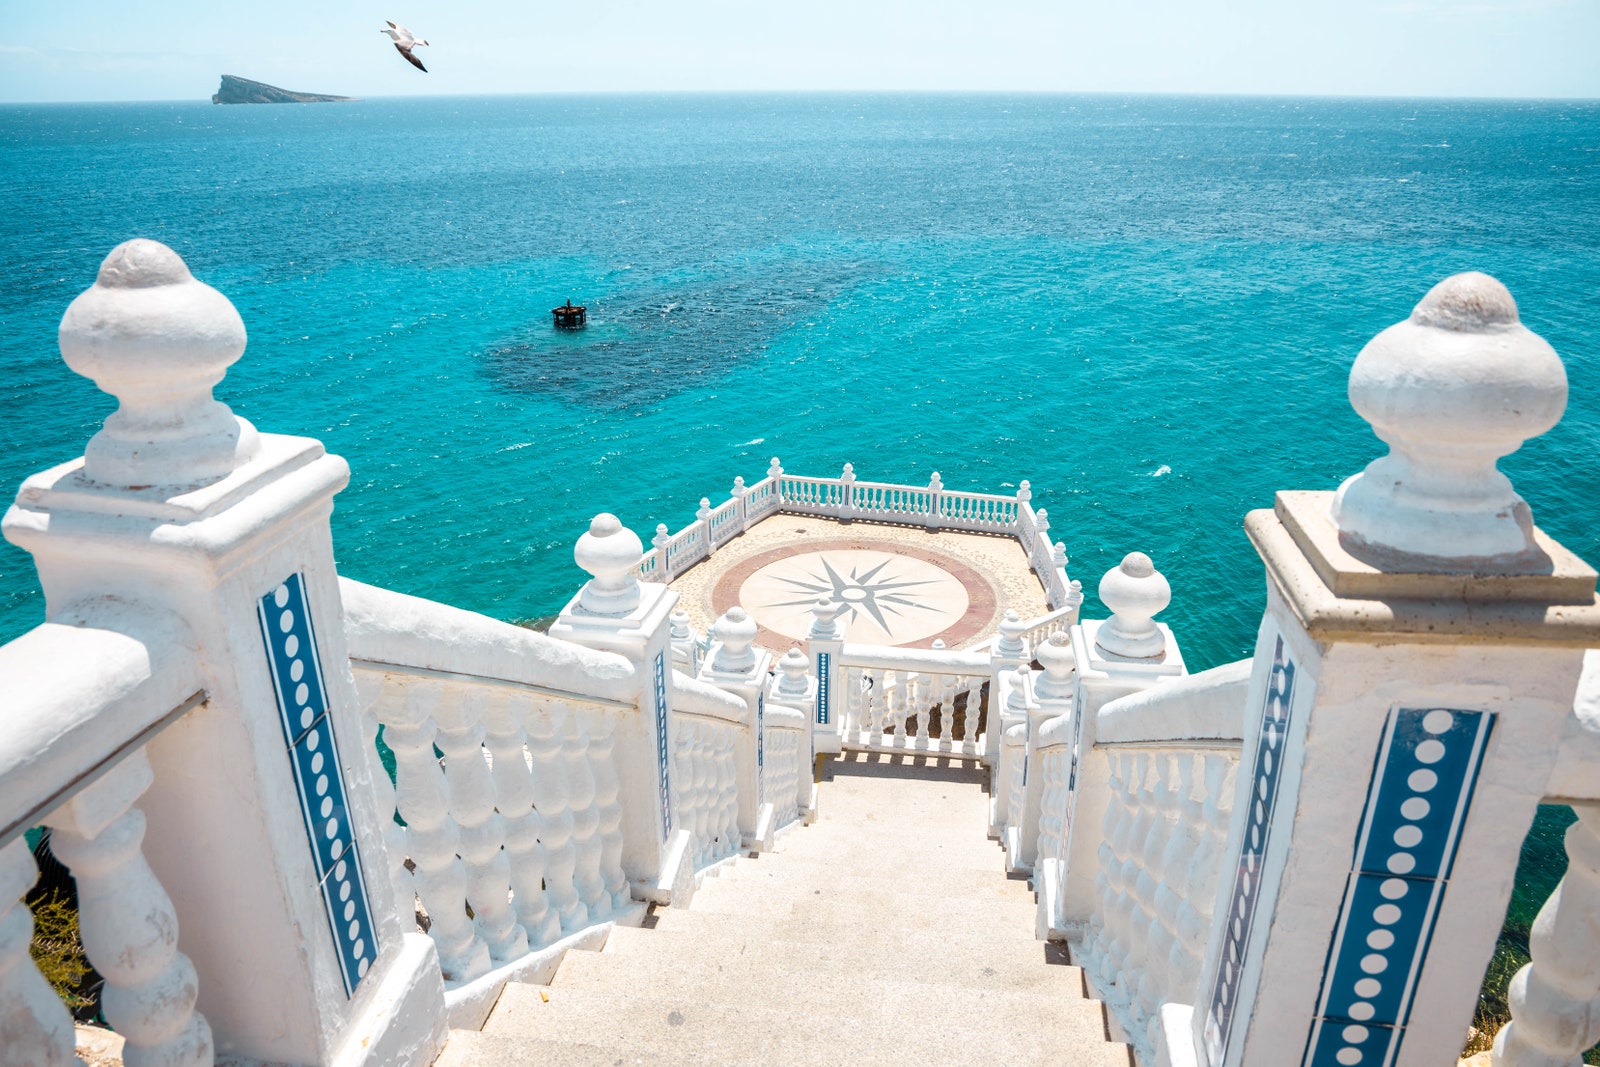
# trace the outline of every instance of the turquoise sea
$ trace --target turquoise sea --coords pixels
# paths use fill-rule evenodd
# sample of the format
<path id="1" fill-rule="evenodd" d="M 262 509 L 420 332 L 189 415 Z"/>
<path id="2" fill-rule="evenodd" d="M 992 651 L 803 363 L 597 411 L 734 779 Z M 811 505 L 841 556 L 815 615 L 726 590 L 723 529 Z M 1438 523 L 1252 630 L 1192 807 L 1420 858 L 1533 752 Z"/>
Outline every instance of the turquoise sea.
<path id="1" fill-rule="evenodd" d="M 1484 269 L 1509 285 L 1527 322 L 1565 357 L 1573 395 L 1562 424 L 1502 463 L 1544 527 L 1590 561 L 1600 561 L 1600 212 L 1600 104 L 1119 96 L 687 95 L 377 100 L 337 105 L 221 107 L 203 104 L 0 106 L 0 484 L 79 454 L 111 403 L 61 364 L 54 340 L 58 318 L 112 246 L 134 235 L 164 240 L 240 308 L 251 344 L 217 393 L 262 430 L 318 436 L 354 469 L 333 520 L 343 574 L 514 620 L 554 613 L 580 581 L 570 550 L 592 513 L 610 509 L 647 539 L 658 520 L 681 528 L 703 494 L 720 500 L 737 474 L 756 479 L 774 454 L 794 473 L 835 474 L 847 459 L 864 479 L 922 482 L 937 468 L 949 488 L 1008 489 L 1028 477 L 1087 590 L 1128 550 L 1148 551 L 1173 585 L 1172 622 L 1195 669 L 1248 654 L 1264 600 L 1262 569 L 1239 524 L 1283 488 L 1329 489 L 1384 450 L 1345 400 L 1346 371 L 1361 346 L 1451 272 Z M 29 557 L 0 545 L 0 638 L 13 638 L 43 617 Z M 547 311 L 570 297 L 592 309 L 585 333 L 556 335 Z"/>

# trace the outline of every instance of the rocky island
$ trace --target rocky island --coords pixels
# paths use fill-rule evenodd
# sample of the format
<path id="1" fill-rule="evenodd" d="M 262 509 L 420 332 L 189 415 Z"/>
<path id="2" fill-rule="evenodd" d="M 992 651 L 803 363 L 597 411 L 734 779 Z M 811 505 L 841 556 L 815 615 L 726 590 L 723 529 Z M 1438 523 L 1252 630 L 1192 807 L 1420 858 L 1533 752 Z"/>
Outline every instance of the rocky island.
<path id="1" fill-rule="evenodd" d="M 295 92 L 252 80 L 224 74 L 218 91 L 212 97 L 213 104 L 296 103 L 338 102 L 352 101 L 358 98 L 340 96 Z"/>

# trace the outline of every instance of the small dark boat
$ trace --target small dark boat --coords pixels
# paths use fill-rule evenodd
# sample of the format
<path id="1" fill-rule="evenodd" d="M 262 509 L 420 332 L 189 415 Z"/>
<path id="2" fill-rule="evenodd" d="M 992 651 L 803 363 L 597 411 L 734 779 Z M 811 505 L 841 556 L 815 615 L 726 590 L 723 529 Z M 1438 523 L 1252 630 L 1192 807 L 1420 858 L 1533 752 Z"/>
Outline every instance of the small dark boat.
<path id="1" fill-rule="evenodd" d="M 578 329 L 584 327 L 586 323 L 586 306 L 573 305 L 569 299 L 563 306 L 552 309 L 555 327 L 562 329 Z"/>

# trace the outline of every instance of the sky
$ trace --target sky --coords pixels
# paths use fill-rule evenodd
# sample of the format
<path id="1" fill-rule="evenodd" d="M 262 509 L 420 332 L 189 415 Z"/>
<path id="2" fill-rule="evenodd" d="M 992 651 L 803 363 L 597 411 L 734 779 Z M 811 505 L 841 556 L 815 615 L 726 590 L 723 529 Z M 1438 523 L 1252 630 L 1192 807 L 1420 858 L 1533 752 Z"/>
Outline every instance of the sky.
<path id="1" fill-rule="evenodd" d="M 1056 91 L 1468 97 L 1600 97 L 1600 0 L 805 0 L 588 0 L 576 5 L 537 0 L 388 0 L 380 7 L 335 0 L 282 0 L 269 4 L 231 0 L 0 0 L 0 102 L 206 100 L 225 72 L 300 91 L 362 96 L 580 92 L 834 90 Z M 411 69 L 378 31 L 388 18 L 409 26 L 431 45 L 418 51 L 430 73 Z"/>

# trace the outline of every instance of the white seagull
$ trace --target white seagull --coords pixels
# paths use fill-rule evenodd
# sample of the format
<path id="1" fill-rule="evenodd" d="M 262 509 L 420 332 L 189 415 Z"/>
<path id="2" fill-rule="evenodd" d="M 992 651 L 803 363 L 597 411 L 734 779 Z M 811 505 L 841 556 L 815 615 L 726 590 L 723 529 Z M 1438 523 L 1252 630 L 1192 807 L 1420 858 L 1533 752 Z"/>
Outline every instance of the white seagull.
<path id="1" fill-rule="evenodd" d="M 394 46 L 406 60 L 418 69 L 426 73 L 427 69 L 411 50 L 415 47 L 427 46 L 428 42 L 424 40 L 417 40 L 413 34 L 405 27 L 390 21 L 386 20 L 388 29 L 379 30 L 393 39 Z"/>

